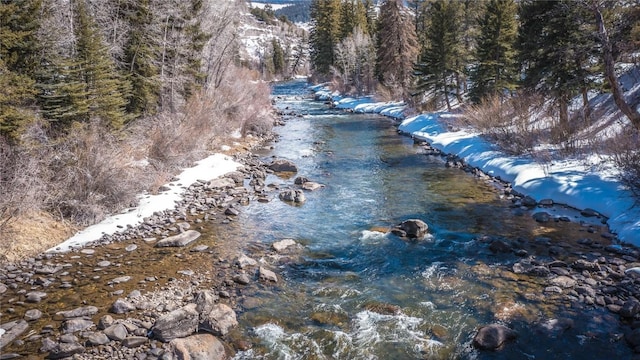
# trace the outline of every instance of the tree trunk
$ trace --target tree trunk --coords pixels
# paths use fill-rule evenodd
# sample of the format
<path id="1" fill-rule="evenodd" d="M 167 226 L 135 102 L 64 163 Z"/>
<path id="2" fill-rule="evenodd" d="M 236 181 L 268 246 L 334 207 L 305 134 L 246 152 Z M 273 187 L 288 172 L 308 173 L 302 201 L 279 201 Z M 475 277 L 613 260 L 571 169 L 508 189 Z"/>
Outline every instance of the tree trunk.
<path id="1" fill-rule="evenodd" d="M 635 128 L 640 130 L 640 113 L 628 104 L 624 98 L 624 95 L 620 87 L 615 71 L 615 65 L 612 53 L 612 48 L 600 9 L 596 0 L 592 2 L 598 28 L 598 32 L 602 45 L 603 57 L 605 68 L 605 76 L 610 86 L 614 100 L 619 109 L 627 116 Z"/>
<path id="2" fill-rule="evenodd" d="M 445 72 L 443 72 L 443 81 L 444 93 L 447 107 L 448 111 L 451 111 L 451 105 L 449 99 L 449 90 L 447 84 L 447 77 Z"/>
<path id="3" fill-rule="evenodd" d="M 586 87 L 582 87 L 581 91 L 583 100 L 583 110 L 584 120 L 588 123 L 592 122 L 590 120 L 591 111 L 588 98 L 588 90 Z"/>

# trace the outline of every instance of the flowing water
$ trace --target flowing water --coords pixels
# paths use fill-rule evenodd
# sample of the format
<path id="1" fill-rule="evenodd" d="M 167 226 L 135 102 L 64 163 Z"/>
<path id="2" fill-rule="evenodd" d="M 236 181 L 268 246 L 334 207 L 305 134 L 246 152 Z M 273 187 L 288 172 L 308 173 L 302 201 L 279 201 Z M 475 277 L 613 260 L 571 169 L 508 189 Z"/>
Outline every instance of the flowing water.
<path id="1" fill-rule="evenodd" d="M 250 242 L 267 243 L 291 237 L 305 246 L 301 259 L 287 261 L 278 269 L 283 278 L 277 287 L 247 297 L 239 321 L 255 345 L 251 350 L 238 353 L 236 359 L 601 359 L 629 357 L 629 350 L 616 335 L 617 318 L 603 309 L 577 310 L 575 304 L 547 299 L 542 293 L 544 286 L 539 279 L 516 275 L 508 270 L 517 259 L 514 255 L 493 255 L 479 239 L 484 235 L 520 240 L 523 244 L 534 243 L 536 237 L 545 236 L 556 242 L 570 242 L 588 235 L 580 225 L 556 223 L 545 228 L 534 222 L 528 212 L 510 206 L 511 202 L 501 199 L 495 187 L 460 170 L 444 167 L 442 158 L 421 154 L 421 148 L 408 137 L 399 136 L 391 120 L 380 116 L 348 114 L 331 109 L 323 103 L 301 98 L 307 92 L 302 81 L 273 86 L 279 109 L 305 115 L 291 118 L 279 129 L 280 139 L 274 149 L 261 154 L 267 162 L 271 156 L 293 160 L 299 167 L 298 175 L 326 185 L 324 189 L 306 193 L 307 201 L 297 207 L 277 200 L 264 204 L 255 203 L 244 209 L 240 221 Z M 505 324 L 519 332 L 519 339 L 497 352 L 481 352 L 471 346 L 478 326 L 496 322 Z M 406 241 L 380 230 L 412 217 L 429 223 L 429 235 L 424 241 Z M 544 328 L 558 318 L 573 320 L 573 327 L 564 330 Z M 293 186 L 293 178 L 283 179 L 272 176 L 268 180 L 286 186 Z"/>

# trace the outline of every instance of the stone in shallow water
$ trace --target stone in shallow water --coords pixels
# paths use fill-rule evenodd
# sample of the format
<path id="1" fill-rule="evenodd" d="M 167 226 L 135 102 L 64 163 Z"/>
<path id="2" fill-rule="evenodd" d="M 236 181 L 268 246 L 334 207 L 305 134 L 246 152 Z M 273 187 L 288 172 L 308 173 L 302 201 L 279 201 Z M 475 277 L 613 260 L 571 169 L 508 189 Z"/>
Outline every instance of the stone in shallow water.
<path id="1" fill-rule="evenodd" d="M 137 249 L 137 245 L 133 244 L 129 245 L 125 248 L 125 251 L 130 252 L 135 251 Z"/>
<path id="2" fill-rule="evenodd" d="M 28 321 L 33 321 L 38 319 L 42 317 L 42 313 L 40 310 L 36 309 L 32 309 L 25 312 L 24 319 Z"/>
<path id="3" fill-rule="evenodd" d="M 288 247 L 296 245 L 296 242 L 292 239 L 283 239 L 272 244 L 273 249 L 277 251 L 278 252 L 282 252 L 288 248 Z"/>
<path id="4" fill-rule="evenodd" d="M 66 319 L 86 316 L 90 316 L 94 315 L 98 313 L 98 308 L 94 306 L 85 306 L 87 307 L 82 307 L 67 311 L 61 311 L 56 313 L 56 315 L 64 317 Z"/>
<path id="5" fill-rule="evenodd" d="M 501 348 L 505 342 L 515 339 L 517 337 L 517 333 L 511 329 L 499 324 L 491 324 L 480 328 L 473 341 L 473 345 L 479 349 L 490 350 L 496 350 Z"/>
<path id="6" fill-rule="evenodd" d="M 157 242 L 155 246 L 158 247 L 183 247 L 194 241 L 199 238 L 201 234 L 197 231 L 193 230 L 188 230 L 183 233 L 166 238 Z"/>

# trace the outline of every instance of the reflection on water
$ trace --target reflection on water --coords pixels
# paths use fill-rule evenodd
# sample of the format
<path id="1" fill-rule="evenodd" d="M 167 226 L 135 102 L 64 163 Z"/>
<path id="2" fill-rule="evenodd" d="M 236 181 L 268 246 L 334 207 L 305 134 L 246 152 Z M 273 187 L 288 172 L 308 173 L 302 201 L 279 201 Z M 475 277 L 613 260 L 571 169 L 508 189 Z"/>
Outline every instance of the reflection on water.
<path id="1" fill-rule="evenodd" d="M 577 224 L 554 224 L 546 229 L 532 221 L 529 213 L 512 209 L 493 187 L 459 170 L 444 167 L 441 159 L 420 154 L 420 149 L 409 138 L 398 136 L 390 120 L 377 116 L 346 114 L 328 108 L 323 104 L 298 98 L 304 88 L 299 83 L 274 86 L 278 107 L 306 115 L 288 119 L 275 150 L 261 154 L 267 159 L 273 156 L 293 160 L 299 167 L 299 175 L 324 184 L 327 188 L 307 194 L 307 203 L 296 208 L 275 200 L 268 204 L 250 204 L 241 215 L 241 220 L 254 240 L 267 243 L 284 238 L 293 238 L 306 246 L 302 260 L 280 267 L 285 283 L 279 292 L 261 294 L 261 306 L 248 308 L 239 317 L 256 347 L 237 354 L 235 359 L 515 359 L 577 359 L 628 356 L 628 348 L 608 337 L 616 321 L 602 310 L 574 311 L 571 304 L 548 301 L 542 296 L 541 280 L 513 274 L 505 265 L 515 262 L 514 255 L 494 255 L 475 239 L 486 235 L 529 241 L 542 234 L 556 241 L 569 241 L 588 236 Z M 518 341 L 497 352 L 479 352 L 471 347 L 471 341 L 478 326 L 495 322 L 505 323 L 520 333 Z M 419 218 L 430 225 L 430 236 L 419 242 L 405 242 L 383 230 L 408 218 Z M 535 327 L 544 321 L 561 317 L 573 318 L 575 326 L 560 335 L 538 332 Z M 267 181 L 291 186 L 293 179 L 281 179 L 272 176 Z M 596 329 L 591 325 L 594 318 L 604 318 Z"/>

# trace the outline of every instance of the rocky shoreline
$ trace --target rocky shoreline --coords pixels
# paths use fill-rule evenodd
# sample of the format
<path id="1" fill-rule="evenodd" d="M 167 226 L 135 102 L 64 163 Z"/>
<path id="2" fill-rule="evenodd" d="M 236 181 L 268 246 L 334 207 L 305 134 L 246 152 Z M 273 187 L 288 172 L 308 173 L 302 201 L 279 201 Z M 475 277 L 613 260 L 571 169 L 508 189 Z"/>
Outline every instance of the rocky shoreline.
<path id="1" fill-rule="evenodd" d="M 197 245 L 198 230 L 204 222 L 216 222 L 223 225 L 232 223 L 243 207 L 251 201 L 266 202 L 278 197 L 283 201 L 289 201 L 288 194 L 302 194 L 301 189 L 311 190 L 305 180 L 299 180 L 294 188 L 281 189 L 276 184 L 265 184 L 266 174 L 280 172 L 296 173 L 296 165 L 286 161 L 275 161 L 267 165 L 250 153 L 235 155 L 235 160 L 243 164 L 243 168 L 211 181 L 199 181 L 186 188 L 182 201 L 173 209 L 155 213 L 139 226 L 127 228 L 113 235 L 107 235 L 81 248 L 66 254 L 47 253 L 0 268 L 0 316 L 15 320 L 0 323 L 0 360 L 20 358 L 24 355 L 39 358 L 58 359 L 72 357 L 76 359 L 227 359 L 236 351 L 250 349 L 250 343 L 242 338 L 237 330 L 236 310 L 247 289 L 275 286 L 279 276 L 272 270 L 283 257 L 287 258 L 301 248 L 289 238 L 268 247 L 255 244 L 243 252 L 220 257 L 206 245 Z M 56 304 L 62 309 L 50 315 L 37 308 L 45 304 L 51 292 L 74 288 L 86 275 L 80 266 L 89 261 L 96 271 L 128 265 L 109 260 L 112 256 L 95 258 L 100 249 L 117 244 L 124 244 L 113 248 L 124 253 L 134 253 L 141 250 L 136 243 L 151 244 L 155 248 L 176 248 L 176 257 L 182 257 L 180 249 L 187 247 L 189 252 L 211 254 L 212 271 L 199 272 L 190 270 L 178 271 L 187 278 L 176 278 L 163 275 L 148 277 L 138 282 L 140 286 L 165 280 L 159 289 L 146 292 L 136 287 L 126 295 L 122 289 L 108 294 L 117 298 L 107 310 L 83 301 L 83 306 L 65 310 L 65 304 Z M 106 285 L 116 288 L 133 280 L 125 269 L 123 275 L 110 279 Z M 47 318 L 51 321 L 40 328 L 31 325 Z M 101 275 L 95 275 L 92 280 L 102 281 Z M 299 196 L 292 201 L 305 201 Z"/>

